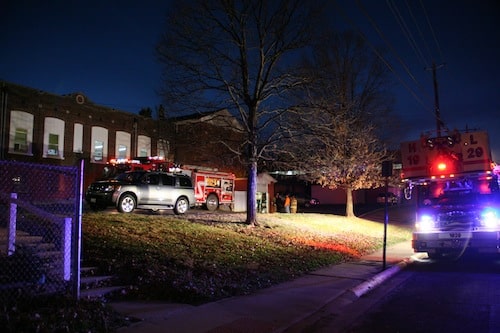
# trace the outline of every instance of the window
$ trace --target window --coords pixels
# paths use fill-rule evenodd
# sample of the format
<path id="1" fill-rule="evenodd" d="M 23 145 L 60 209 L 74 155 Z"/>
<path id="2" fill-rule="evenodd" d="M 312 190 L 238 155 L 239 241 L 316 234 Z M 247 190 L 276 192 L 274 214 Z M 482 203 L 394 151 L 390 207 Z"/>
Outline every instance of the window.
<path id="1" fill-rule="evenodd" d="M 108 130 L 105 128 L 97 126 L 93 126 L 91 129 L 91 150 L 92 162 L 101 163 L 106 162 L 108 158 Z"/>
<path id="2" fill-rule="evenodd" d="M 10 113 L 9 138 L 9 152 L 19 154 L 32 154 L 33 131 L 34 117 L 32 114 L 22 111 L 18 111 L 12 110 Z"/>
<path id="3" fill-rule="evenodd" d="M 96 140 L 94 144 L 94 160 L 97 161 L 102 161 L 103 159 L 104 142 Z"/>
<path id="4" fill-rule="evenodd" d="M 138 135 L 137 144 L 138 142 L 137 152 L 137 156 L 144 157 L 151 156 L 151 138 L 143 135 Z"/>
<path id="5" fill-rule="evenodd" d="M 169 175 L 162 174 L 162 181 L 163 185 L 170 186 L 175 186 L 175 178 Z"/>
<path id="6" fill-rule="evenodd" d="M 47 155 L 52 156 L 58 156 L 59 154 L 59 148 L 58 150 L 59 142 L 59 136 L 56 134 L 49 134 L 49 139 L 48 146 Z"/>
<path id="7" fill-rule="evenodd" d="M 164 158 L 167 158 L 169 151 L 169 142 L 167 141 L 168 140 L 160 139 L 157 144 L 157 156 Z"/>
<path id="8" fill-rule="evenodd" d="M 75 122 L 74 127 L 74 131 L 73 148 L 73 152 L 78 153 L 82 153 L 83 151 L 83 125 Z"/>
<path id="9" fill-rule="evenodd" d="M 15 132 L 14 141 L 14 152 L 27 153 L 28 151 L 27 134 L 27 130 L 25 129 L 20 128 L 16 128 Z"/>
<path id="10" fill-rule="evenodd" d="M 158 174 L 150 174 L 152 175 L 147 175 L 145 179 L 145 183 L 152 185 L 159 185 L 159 179 L 160 179 Z"/>
<path id="11" fill-rule="evenodd" d="M 126 159 L 127 157 L 127 146 L 123 145 L 118 145 L 118 158 L 121 159 Z"/>
<path id="12" fill-rule="evenodd" d="M 215 178 L 207 177 L 205 178 L 206 186 L 209 187 L 215 187 L 220 188 L 221 185 L 220 180 L 221 182 L 220 178 Z"/>
<path id="13" fill-rule="evenodd" d="M 51 117 L 46 117 L 44 121 L 44 127 L 43 150 L 43 157 L 56 158 L 64 158 L 63 153 L 64 133 L 65 123 L 62 119 Z"/>
<path id="14" fill-rule="evenodd" d="M 179 180 L 179 185 L 182 187 L 187 187 L 191 188 L 192 186 L 191 179 L 187 177 L 180 177 Z"/>
<path id="15" fill-rule="evenodd" d="M 131 134 L 127 132 L 122 131 L 118 131 L 116 132 L 115 151 L 115 158 L 123 159 L 127 159 L 131 157 L 130 156 L 129 148 L 131 145 Z"/>

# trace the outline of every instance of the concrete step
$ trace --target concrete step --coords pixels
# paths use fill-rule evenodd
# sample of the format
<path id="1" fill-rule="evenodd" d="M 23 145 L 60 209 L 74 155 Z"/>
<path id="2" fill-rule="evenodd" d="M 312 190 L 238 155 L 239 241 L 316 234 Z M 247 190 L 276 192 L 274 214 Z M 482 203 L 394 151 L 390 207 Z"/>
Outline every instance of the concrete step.
<path id="1" fill-rule="evenodd" d="M 103 297 L 111 293 L 119 291 L 127 287 L 122 286 L 118 286 L 114 285 L 115 281 L 115 276 L 109 275 L 99 275 L 99 268 L 91 266 L 85 266 L 80 269 L 81 276 L 80 281 L 80 293 L 81 297 L 88 298 L 98 298 Z"/>
<path id="2" fill-rule="evenodd" d="M 115 277 L 111 276 L 84 276 L 86 277 L 81 277 L 80 282 L 81 286 L 86 286 L 99 285 L 104 283 L 105 282 L 109 282 Z"/>
<path id="3" fill-rule="evenodd" d="M 86 289 L 80 291 L 80 296 L 83 298 L 100 298 L 114 292 L 118 292 L 126 288 L 125 286 L 111 286 L 107 287 L 102 287 L 98 288 Z"/>
<path id="4" fill-rule="evenodd" d="M 41 259 L 50 260 L 59 260 L 63 258 L 63 252 L 59 251 L 37 251 L 35 255 Z"/>

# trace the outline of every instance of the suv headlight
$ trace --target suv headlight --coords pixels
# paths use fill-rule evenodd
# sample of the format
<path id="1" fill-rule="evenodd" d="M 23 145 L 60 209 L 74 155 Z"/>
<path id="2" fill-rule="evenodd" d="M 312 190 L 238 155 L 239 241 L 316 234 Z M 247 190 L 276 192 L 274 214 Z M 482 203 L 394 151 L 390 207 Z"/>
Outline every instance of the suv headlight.
<path id="1" fill-rule="evenodd" d="M 118 186 L 114 185 L 108 185 L 104 187 L 103 191 L 106 192 L 113 192 L 116 188 Z"/>

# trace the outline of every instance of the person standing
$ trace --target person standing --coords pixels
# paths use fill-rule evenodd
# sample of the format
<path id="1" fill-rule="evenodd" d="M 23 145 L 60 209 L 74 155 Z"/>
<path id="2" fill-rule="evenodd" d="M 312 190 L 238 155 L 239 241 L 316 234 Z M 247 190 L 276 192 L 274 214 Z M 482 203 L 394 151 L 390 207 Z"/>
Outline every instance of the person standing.
<path id="1" fill-rule="evenodd" d="M 297 213 L 297 209 L 298 203 L 297 199 L 293 193 L 291 197 L 290 212 L 293 213 Z"/>
<path id="2" fill-rule="evenodd" d="M 290 213 L 290 208 L 291 200 L 289 194 L 286 194 L 284 202 L 284 207 L 285 213 Z"/>
<path id="3" fill-rule="evenodd" d="M 277 212 L 281 212 L 283 204 L 283 201 L 281 197 L 279 191 L 275 196 L 275 202 L 274 202 L 276 210 L 275 208 L 276 213 Z"/>

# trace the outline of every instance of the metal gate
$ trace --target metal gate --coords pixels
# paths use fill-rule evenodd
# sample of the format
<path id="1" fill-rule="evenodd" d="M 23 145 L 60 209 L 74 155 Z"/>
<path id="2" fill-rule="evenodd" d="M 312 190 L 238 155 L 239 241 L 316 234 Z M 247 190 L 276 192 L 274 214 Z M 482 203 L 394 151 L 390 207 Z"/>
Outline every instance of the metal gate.
<path id="1" fill-rule="evenodd" d="M 22 295 L 31 295 L 65 293 L 79 299 L 79 284 L 82 200 L 82 187 L 83 161 L 77 166 L 59 166 L 11 161 L 0 161 L 0 299 L 4 301 Z"/>

